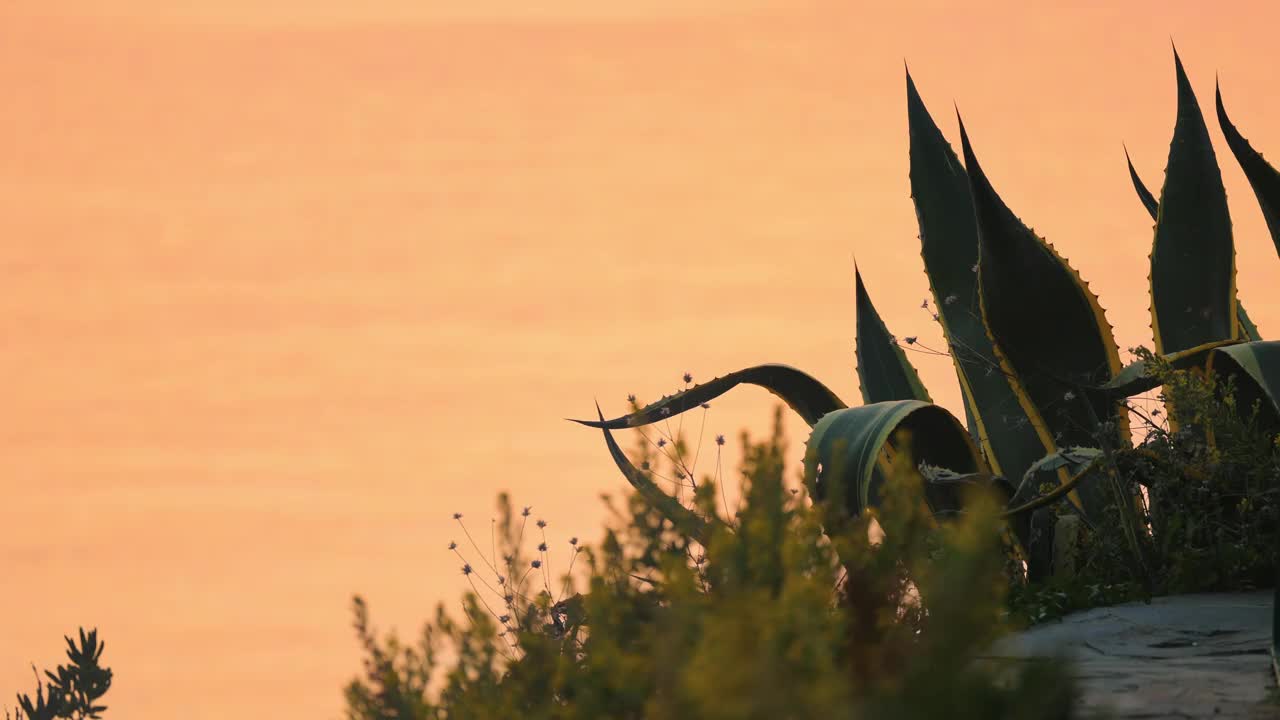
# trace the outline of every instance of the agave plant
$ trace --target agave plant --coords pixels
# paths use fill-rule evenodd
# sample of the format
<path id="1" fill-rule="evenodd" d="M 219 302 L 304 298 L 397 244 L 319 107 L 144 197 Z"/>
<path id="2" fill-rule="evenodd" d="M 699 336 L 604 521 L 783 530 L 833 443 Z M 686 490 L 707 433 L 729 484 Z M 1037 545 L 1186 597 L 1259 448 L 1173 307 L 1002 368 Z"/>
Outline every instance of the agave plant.
<path id="1" fill-rule="evenodd" d="M 783 364 L 751 367 L 678 392 L 621 417 L 579 422 L 602 430 L 614 460 L 631 483 L 681 527 L 702 538 L 719 519 L 700 516 L 659 489 L 624 456 L 609 431 L 649 424 L 694 408 L 742 383 L 760 386 L 779 397 L 813 429 L 806 444 L 805 479 L 812 496 L 853 515 L 877 506 L 879 489 L 889 473 L 904 468 L 919 479 L 931 510 L 940 517 L 961 510 L 964 484 L 986 484 L 1006 494 L 1011 528 L 1031 559 L 1033 573 L 1045 563 L 1032 533 L 1032 512 L 1062 498 L 1087 524 L 1113 500 L 1099 459 L 1131 444 L 1125 399 L 1153 388 L 1159 382 L 1141 361 L 1122 368 L 1112 330 L 1094 293 L 1067 260 L 1019 219 L 1003 201 L 979 163 L 965 126 L 960 122 L 961 161 L 929 113 L 908 72 L 907 91 L 911 189 L 919 223 L 922 259 L 964 401 L 965 423 L 932 402 L 921 380 L 876 310 L 860 273 L 856 273 L 856 358 L 862 405 L 850 408 L 819 380 Z M 1280 426 L 1280 342 L 1265 342 L 1237 299 L 1232 228 L 1220 171 L 1199 104 L 1175 50 L 1177 117 L 1163 186 L 1158 201 L 1128 164 L 1137 193 L 1155 222 L 1150 263 L 1151 324 L 1156 352 L 1172 365 L 1230 377 L 1247 402 L 1260 401 L 1272 430 Z M 1261 205 L 1273 240 L 1280 252 L 1280 176 L 1242 136 L 1228 118 L 1218 92 L 1217 118 Z M 1045 479 L 1057 482 L 1054 492 L 1039 493 Z"/>

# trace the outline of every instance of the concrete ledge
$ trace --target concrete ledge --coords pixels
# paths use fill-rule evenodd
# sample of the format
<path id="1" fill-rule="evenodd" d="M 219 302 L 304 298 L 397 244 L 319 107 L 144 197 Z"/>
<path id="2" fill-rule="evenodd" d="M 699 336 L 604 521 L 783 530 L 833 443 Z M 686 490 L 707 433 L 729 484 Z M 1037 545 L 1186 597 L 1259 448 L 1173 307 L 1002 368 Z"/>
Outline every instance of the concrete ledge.
<path id="1" fill-rule="evenodd" d="M 1280 718 L 1280 707 L 1267 697 L 1275 683 L 1271 654 L 1274 593 L 1270 590 L 1247 593 L 1189 595 L 1155 598 L 1150 604 L 1136 603 L 1090 610 L 1004 638 L 987 656 L 996 660 L 1063 655 L 1073 660 L 1087 706 L 1106 710 L 1125 718 Z"/>

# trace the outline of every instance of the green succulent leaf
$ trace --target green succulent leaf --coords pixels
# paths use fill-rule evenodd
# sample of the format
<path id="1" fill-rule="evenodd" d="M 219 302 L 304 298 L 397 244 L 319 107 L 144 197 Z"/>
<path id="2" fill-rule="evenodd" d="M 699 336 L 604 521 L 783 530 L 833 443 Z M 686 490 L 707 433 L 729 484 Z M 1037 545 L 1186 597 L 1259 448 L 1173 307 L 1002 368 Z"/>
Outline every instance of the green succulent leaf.
<path id="1" fill-rule="evenodd" d="M 963 476 L 989 471 L 970 436 L 957 419 L 941 407 L 917 400 L 899 400 L 876 403 L 837 411 L 824 416 L 814 427 L 806 446 L 805 477 L 813 497 L 855 516 L 878 504 L 880 490 L 886 478 L 895 472 L 913 473 L 923 481 L 921 465 L 945 469 Z M 925 483 L 925 496 L 935 514 L 955 513 L 960 509 L 961 489 L 957 483 Z"/>
<path id="2" fill-rule="evenodd" d="M 1131 179 L 1140 199 L 1148 211 L 1153 221 L 1157 221 L 1159 216 L 1158 203 L 1142 181 L 1136 171 L 1130 159 L 1126 149 L 1125 153 Z M 1239 327 L 1240 339 L 1248 341 L 1262 340 L 1260 332 L 1249 316 L 1242 302 L 1237 299 L 1236 316 Z M 1219 105 L 1221 119 L 1226 118 L 1221 113 L 1221 105 Z"/>
<path id="3" fill-rule="evenodd" d="M 1258 401 L 1265 422 L 1272 428 L 1280 428 L 1280 341 L 1262 341 L 1236 344 L 1217 348 L 1211 352 L 1208 365 L 1210 371 L 1235 377 L 1237 400 L 1242 408 L 1248 408 Z"/>
<path id="4" fill-rule="evenodd" d="M 1125 148 L 1125 155 L 1131 180 L 1138 195 L 1140 200 L 1150 215 L 1153 221 L 1158 219 L 1159 202 L 1141 180 L 1132 162 L 1128 153 L 1127 148 Z"/>
<path id="5" fill-rule="evenodd" d="M 1280 253 L 1280 173 L 1263 158 L 1240 133 L 1228 117 L 1223 103 L 1220 87 L 1215 91 L 1217 116 L 1228 145 L 1247 177 L 1260 205 L 1267 225 L 1278 253 Z"/>
<path id="6" fill-rule="evenodd" d="M 967 425 L 982 449 L 994 473 L 1018 478 L 1031 464 L 1053 448 L 1044 441 L 1019 402 L 1013 383 L 1002 369 L 982 318 L 978 292 L 978 234 L 968 177 L 963 165 L 931 116 L 908 73 L 907 78 L 907 102 L 910 145 L 910 183 L 920 231 L 921 251 L 939 320 L 950 350 L 964 400 Z"/>
<path id="7" fill-rule="evenodd" d="M 1117 443 L 1127 442 L 1127 416 L 1108 396 L 1090 389 L 1110 381 L 1120 370 L 1118 347 L 1096 297 L 1072 267 L 1051 246 L 1020 221 L 997 194 L 979 164 L 962 122 L 961 137 L 979 231 L 979 293 L 983 318 L 997 350 L 997 357 L 1009 378 L 1023 408 L 1050 453 L 1063 445 L 1088 445 L 1097 442 L 1094 429 L 1111 422 Z M 1078 490 L 1086 513 L 1097 515 L 1106 504 L 1105 492 L 1093 483 L 1083 483 Z M 1067 481 L 1066 473 L 1060 473 L 1060 480 Z"/>
<path id="8" fill-rule="evenodd" d="M 1099 387 L 1099 391 L 1117 399 L 1142 394 L 1160 385 L 1160 380 L 1151 373 L 1147 363 L 1140 360 L 1126 366 L 1110 381 Z M 1224 340 L 1204 344 L 1204 345 L 1163 356 L 1164 360 L 1170 363 L 1172 368 L 1180 370 L 1195 367 L 1202 367 L 1207 363 L 1209 354 L 1215 349 L 1235 344 L 1239 341 Z"/>
<path id="9" fill-rule="evenodd" d="M 855 268 L 856 300 L 856 341 L 855 352 L 860 389 L 864 405 L 882 401 L 911 399 L 932 402 L 914 367 L 908 361 L 902 348 L 888 329 L 874 306 L 866 289 L 860 272 Z"/>
<path id="10" fill-rule="evenodd" d="M 705 545 L 709 542 L 711 531 L 710 523 L 674 497 L 661 490 L 646 473 L 635 467 L 620 448 L 609 429 L 604 428 L 603 433 L 610 454 L 619 469 L 629 482 L 649 504 L 668 518 L 680 531 L 689 535 Z M 604 417 L 597 406 L 599 420 L 603 423 Z"/>
<path id="11" fill-rule="evenodd" d="M 1001 362 L 1031 414 L 1040 415 L 1048 430 L 1065 435 L 1061 442 L 1084 445 L 1085 436 L 1075 443 L 1070 436 L 1111 418 L 1122 419 L 1122 413 L 1107 400 L 1078 390 L 1107 382 L 1120 370 L 1118 349 L 1098 300 L 1075 270 L 1052 247 L 1018 219 L 998 195 L 978 163 L 963 123 L 960 131 L 978 220 L 980 250 L 979 288 L 983 316 Z"/>
<path id="12" fill-rule="evenodd" d="M 1174 52 L 1178 91 L 1177 117 L 1158 214 L 1152 252 L 1150 284 L 1152 324 L 1156 353 L 1167 354 L 1238 336 L 1234 251 L 1230 217 L 1219 167 L 1201 111 L 1180 59 Z"/>
<path id="13" fill-rule="evenodd" d="M 708 402 L 740 384 L 748 384 L 762 387 L 781 399 L 812 427 L 825 413 L 847 407 L 831 390 L 810 375 L 789 366 L 778 364 L 766 364 L 741 370 L 662 398 L 633 413 L 610 420 L 591 421 L 571 420 L 593 428 L 620 429 L 651 424 L 679 414 Z"/>

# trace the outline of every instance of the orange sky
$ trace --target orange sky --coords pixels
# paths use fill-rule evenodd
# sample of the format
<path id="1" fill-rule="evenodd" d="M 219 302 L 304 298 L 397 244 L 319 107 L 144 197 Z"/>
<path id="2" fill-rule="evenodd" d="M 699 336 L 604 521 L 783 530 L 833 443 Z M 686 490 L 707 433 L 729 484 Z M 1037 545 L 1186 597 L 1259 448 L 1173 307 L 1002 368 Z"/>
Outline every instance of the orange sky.
<path id="1" fill-rule="evenodd" d="M 903 58 L 946 133 L 955 138 L 951 101 L 959 102 L 983 166 L 1009 205 L 1072 260 L 1101 296 L 1122 347 L 1149 342 L 1145 275 L 1152 225 L 1128 184 L 1121 141 L 1148 182 L 1159 185 L 1173 123 L 1172 36 L 1204 104 L 1218 71 L 1236 124 L 1263 152 L 1280 153 L 1273 4 L 1075 3 L 1052 10 L 1016 3 L 871 5 L 823 0 L 550 1 L 67 2 L 0 6 L 0 383 L 4 502 L 0 506 L 0 693 L 30 689 L 29 662 L 56 663 L 60 635 L 83 623 L 101 628 L 117 678 L 110 716 L 136 718 L 339 717 L 341 685 L 359 666 L 346 615 L 351 592 L 366 593 L 379 623 L 413 631 L 438 600 L 454 601 L 463 584 L 445 545 L 458 534 L 448 514 L 464 511 L 482 530 L 497 491 L 507 489 L 551 523 L 553 546 L 571 535 L 595 538 L 604 516 L 597 494 L 622 488 L 597 435 L 561 420 L 590 413 L 594 397 L 616 413 L 628 391 L 649 397 L 674 389 L 685 369 L 700 379 L 762 361 L 786 362 L 808 370 L 854 400 L 852 253 L 889 327 L 938 345 L 939 333 L 918 306 L 927 293 L 908 193 Z M 1280 332 L 1280 264 L 1240 170 L 1218 142 L 1237 233 L 1240 294 L 1265 335 Z M 714 404 L 707 433 L 762 427 L 772 398 L 747 389 Z M 949 361 L 914 357 L 934 398 L 954 408 L 958 396 Z"/>

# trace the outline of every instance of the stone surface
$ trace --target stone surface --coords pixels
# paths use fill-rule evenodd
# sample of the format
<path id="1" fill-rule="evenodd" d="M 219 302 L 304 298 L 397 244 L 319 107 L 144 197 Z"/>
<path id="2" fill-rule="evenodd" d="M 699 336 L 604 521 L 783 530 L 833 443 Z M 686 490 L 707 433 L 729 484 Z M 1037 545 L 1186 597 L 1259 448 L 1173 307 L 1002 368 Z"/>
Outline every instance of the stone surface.
<path id="1" fill-rule="evenodd" d="M 1271 591 L 1248 593 L 1190 595 L 1154 599 L 1150 604 L 1136 603 L 1091 610 L 1005 638 L 989 655 L 994 658 L 1010 659 L 1064 654 L 1073 660 L 1087 706 L 1104 709 L 1122 718 L 1280 718 L 1280 706 L 1267 698 L 1274 688 L 1270 651 L 1273 595 Z"/>

